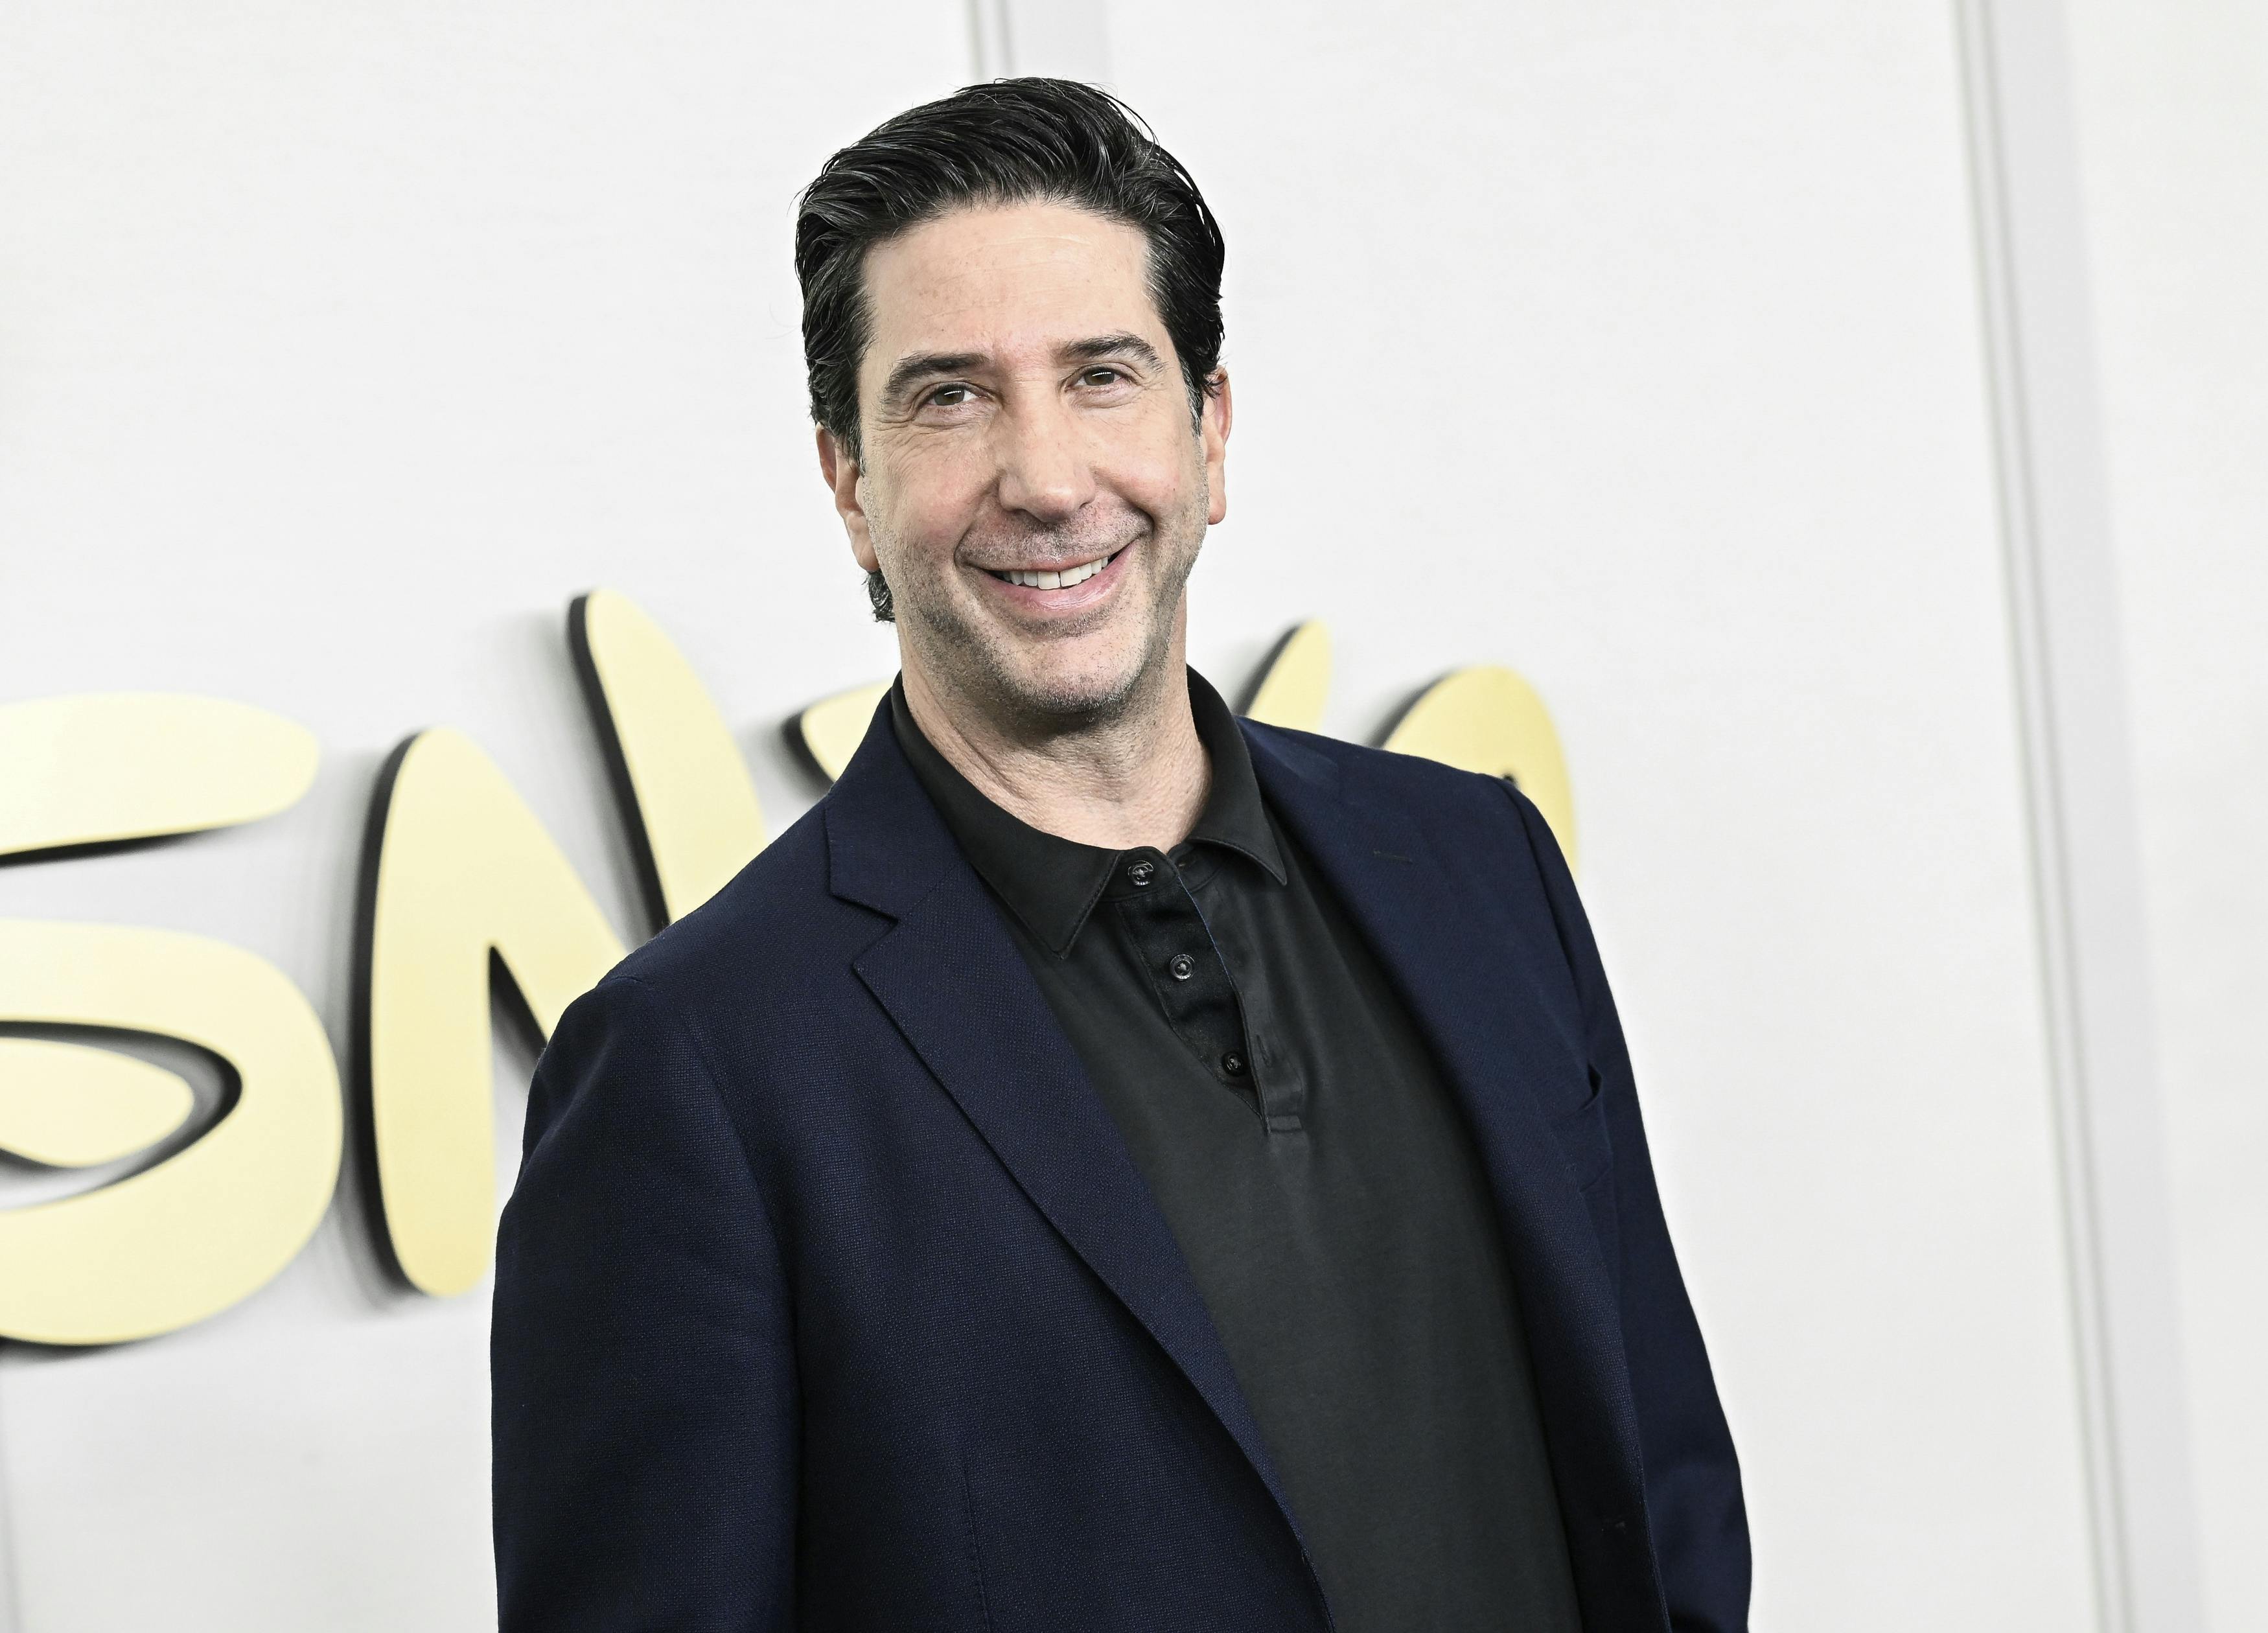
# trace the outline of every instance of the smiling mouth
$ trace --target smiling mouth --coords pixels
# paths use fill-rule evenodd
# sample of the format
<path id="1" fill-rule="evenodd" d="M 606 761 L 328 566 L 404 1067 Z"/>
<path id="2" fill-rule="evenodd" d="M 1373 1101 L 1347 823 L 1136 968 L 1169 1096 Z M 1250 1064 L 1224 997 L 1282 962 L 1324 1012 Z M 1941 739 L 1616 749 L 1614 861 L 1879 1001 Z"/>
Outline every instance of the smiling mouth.
<path id="1" fill-rule="evenodd" d="M 992 577 L 1010 584 L 1042 590 L 1067 589 L 1085 582 L 1105 570 L 1116 557 L 1116 551 L 1109 555 L 1074 567 L 1053 570 L 986 570 Z"/>

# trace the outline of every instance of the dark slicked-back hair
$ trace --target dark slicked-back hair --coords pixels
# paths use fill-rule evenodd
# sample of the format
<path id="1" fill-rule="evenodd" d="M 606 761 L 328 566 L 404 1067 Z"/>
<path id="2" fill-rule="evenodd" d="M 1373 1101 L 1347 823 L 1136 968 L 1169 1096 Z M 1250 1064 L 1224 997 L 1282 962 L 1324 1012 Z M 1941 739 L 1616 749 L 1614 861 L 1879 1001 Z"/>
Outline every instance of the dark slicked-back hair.
<path id="1" fill-rule="evenodd" d="M 800 197 L 794 256 L 803 297 L 803 334 L 814 420 L 837 438 L 855 461 L 862 458 L 857 375 L 872 329 L 863 287 L 864 256 L 872 246 L 957 209 L 1038 202 L 1058 202 L 1140 229 L 1149 240 L 1148 273 L 1152 300 L 1179 358 L 1194 416 L 1199 415 L 1223 345 L 1220 287 L 1226 246 L 1218 224 L 1189 174 L 1124 104 L 1096 88 L 1061 79 L 1021 77 L 975 85 L 899 114 L 831 157 Z M 887 588 L 876 573 L 868 583 L 878 619 L 891 616 Z"/>

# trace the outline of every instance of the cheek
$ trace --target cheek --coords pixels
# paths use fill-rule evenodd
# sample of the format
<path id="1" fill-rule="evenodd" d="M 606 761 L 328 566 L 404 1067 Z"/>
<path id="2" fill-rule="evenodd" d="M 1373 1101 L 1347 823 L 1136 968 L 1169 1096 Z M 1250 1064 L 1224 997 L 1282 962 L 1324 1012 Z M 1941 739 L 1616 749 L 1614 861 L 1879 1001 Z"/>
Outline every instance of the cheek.
<path id="1" fill-rule="evenodd" d="M 1130 504 L 1155 519 L 1166 521 L 1202 504 L 1205 479 L 1201 447 L 1190 435 L 1186 420 L 1151 429 L 1138 445 L 1123 450 L 1127 456 L 1117 460 L 1112 486 Z"/>
<path id="2" fill-rule="evenodd" d="M 880 532 L 894 546 L 923 556 L 950 552 L 967 531 L 982 505 L 986 483 L 972 460 L 942 456 L 942 450 L 918 459 L 895 462 L 877 485 L 879 504 L 869 504 Z"/>

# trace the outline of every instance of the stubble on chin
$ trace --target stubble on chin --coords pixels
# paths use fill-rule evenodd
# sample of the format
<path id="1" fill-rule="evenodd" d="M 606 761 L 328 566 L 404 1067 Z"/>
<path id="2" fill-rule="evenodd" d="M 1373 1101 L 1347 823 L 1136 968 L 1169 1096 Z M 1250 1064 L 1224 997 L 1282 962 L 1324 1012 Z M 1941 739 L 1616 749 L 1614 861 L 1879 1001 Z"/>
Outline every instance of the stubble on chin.
<path id="1" fill-rule="evenodd" d="M 1167 564 L 1141 618 L 1143 626 L 1133 658 L 1103 673 L 1057 675 L 1042 664 L 1029 671 L 1015 662 L 1004 635 L 980 623 L 945 585 L 932 578 L 917 585 L 893 584 L 900 629 L 934 683 L 960 695 L 998 728 L 1019 738 L 1044 739 L 1108 723 L 1139 710 L 1164 680 L 1182 596 L 1205 533 L 1208 500 L 1202 481 L 1194 499 L 1168 518 L 1158 519 L 1123 548 L 1162 552 Z M 948 563 L 944 574 L 960 570 Z"/>

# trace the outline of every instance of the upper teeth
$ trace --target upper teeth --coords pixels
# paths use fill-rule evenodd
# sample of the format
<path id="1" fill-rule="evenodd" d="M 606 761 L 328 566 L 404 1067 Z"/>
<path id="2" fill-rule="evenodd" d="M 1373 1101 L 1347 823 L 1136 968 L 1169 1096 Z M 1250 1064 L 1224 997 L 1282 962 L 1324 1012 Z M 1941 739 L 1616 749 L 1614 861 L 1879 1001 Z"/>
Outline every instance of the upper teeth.
<path id="1" fill-rule="evenodd" d="M 1102 570 L 1113 557 L 1106 556 L 1081 565 L 1060 570 L 1005 570 L 1000 575 L 1012 584 L 1043 589 L 1068 588 L 1083 582 Z"/>

